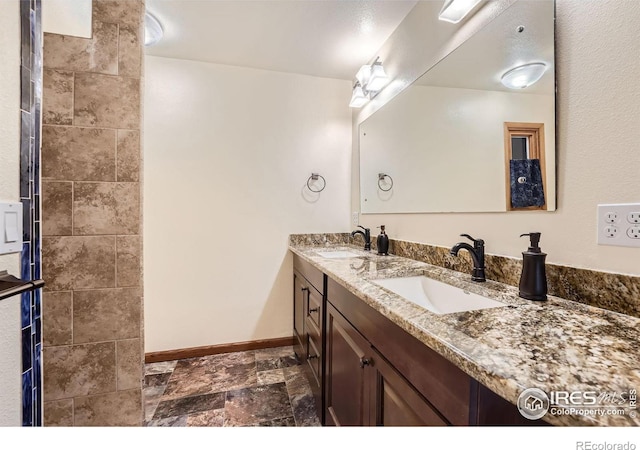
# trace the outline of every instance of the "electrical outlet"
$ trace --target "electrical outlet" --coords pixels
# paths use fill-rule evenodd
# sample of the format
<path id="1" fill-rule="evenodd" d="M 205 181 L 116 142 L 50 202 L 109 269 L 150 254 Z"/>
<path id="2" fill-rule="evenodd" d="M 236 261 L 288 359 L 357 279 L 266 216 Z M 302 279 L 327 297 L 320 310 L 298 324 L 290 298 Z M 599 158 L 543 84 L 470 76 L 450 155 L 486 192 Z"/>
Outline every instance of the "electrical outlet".
<path id="1" fill-rule="evenodd" d="M 628 213 L 627 217 L 627 221 L 630 223 L 636 224 L 640 224 L 640 211 L 636 211 Z"/>
<path id="2" fill-rule="evenodd" d="M 627 233 L 628 237 L 632 239 L 640 240 L 640 225 L 635 225 L 628 228 Z"/>
<path id="3" fill-rule="evenodd" d="M 612 225 L 609 225 L 604 228 L 604 236 L 607 238 L 614 238 L 618 235 L 618 230 L 616 226 Z"/>
<path id="4" fill-rule="evenodd" d="M 616 212 L 614 212 L 610 211 L 605 214 L 605 222 L 608 223 L 616 223 L 618 220 L 618 216 Z"/>
<path id="5" fill-rule="evenodd" d="M 640 203 L 628 204 L 604 204 L 598 205 L 597 224 L 597 244 L 604 245 L 634 247 L 640 248 Z"/>
<path id="6" fill-rule="evenodd" d="M 353 212 L 352 213 L 352 222 L 353 226 L 358 226 L 359 222 L 359 212 L 355 211 Z"/>

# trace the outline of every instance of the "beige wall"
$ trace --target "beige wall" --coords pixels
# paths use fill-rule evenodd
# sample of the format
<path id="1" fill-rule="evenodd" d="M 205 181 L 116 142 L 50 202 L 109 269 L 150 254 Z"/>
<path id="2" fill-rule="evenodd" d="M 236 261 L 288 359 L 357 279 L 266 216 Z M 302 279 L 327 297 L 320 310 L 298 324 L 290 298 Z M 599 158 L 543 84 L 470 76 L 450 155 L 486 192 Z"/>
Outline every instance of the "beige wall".
<path id="1" fill-rule="evenodd" d="M 143 417 L 142 384 L 143 353 L 142 330 L 140 157 L 142 22 L 144 2 L 135 0 L 93 0 L 93 33 L 90 39 L 44 33 L 42 162 L 43 232 L 43 276 L 46 281 L 43 303 L 43 325 L 44 425 L 73 426 L 141 425 Z"/>
<path id="2" fill-rule="evenodd" d="M 493 124 L 508 122 L 530 122 L 543 123 L 545 128 L 546 171 L 548 178 L 555 179 L 555 133 L 554 96 L 417 85 L 399 95 L 382 110 L 368 118 L 360 127 L 359 133 L 362 213 L 454 212 L 473 212 L 506 211 L 505 153 L 495 151 L 504 146 L 504 129 Z M 396 182 L 387 197 L 379 192 L 378 175 L 381 171 L 390 174 Z M 555 209 L 555 189 L 546 189 L 547 209 Z M 474 195 L 459 187 L 462 180 L 473 182 Z"/>
<path id="3" fill-rule="evenodd" d="M 459 241 L 459 233 L 467 233 L 486 240 L 487 252 L 519 258 L 527 243 L 518 235 L 531 231 L 542 231 L 541 247 L 548 253 L 547 261 L 571 266 L 638 275 L 640 271 L 637 249 L 596 245 L 596 206 L 600 203 L 640 202 L 638 190 L 640 128 L 637 121 L 640 116 L 640 85 L 632 81 L 640 77 L 640 41 L 637 37 L 637 24 L 640 19 L 640 2 L 632 0 L 556 0 L 558 105 L 557 176 L 557 212 L 524 212 L 464 214 L 363 215 L 360 222 L 371 227 L 386 224 L 389 237 L 444 246 L 450 246 Z M 425 11 L 419 5 L 378 53 L 395 56 L 393 73 L 411 73 L 417 76 L 436 58 L 424 53 L 424 31 L 420 27 L 420 17 Z M 354 144 L 352 187 L 352 211 L 359 210 L 358 150 Z M 388 99 L 391 94 L 387 94 L 354 115 L 354 132 L 357 125 Z M 477 26 L 482 18 L 474 18 L 467 26 Z M 496 7 L 508 2 L 494 2 Z"/>
<path id="4" fill-rule="evenodd" d="M 146 352 L 292 336 L 292 262 L 287 250 L 287 236 L 291 233 L 348 231 L 351 127 L 348 103 L 350 82 L 198 62 L 146 56 L 145 61 L 144 235 L 145 329 Z M 309 193 L 305 183 L 313 171 L 326 178 L 327 188 L 318 195 Z"/>
<path id="5" fill-rule="evenodd" d="M 0 201 L 19 201 L 20 102 L 20 15 L 19 0 L 0 1 L 0 61 L 4 61 L 0 74 Z M 21 362 L 20 295 L 0 301 L 0 426 L 18 426 L 22 423 L 21 380 L 22 367 Z M 8 270 L 12 275 L 19 276 L 19 254 L 0 255 L 0 270 Z"/>

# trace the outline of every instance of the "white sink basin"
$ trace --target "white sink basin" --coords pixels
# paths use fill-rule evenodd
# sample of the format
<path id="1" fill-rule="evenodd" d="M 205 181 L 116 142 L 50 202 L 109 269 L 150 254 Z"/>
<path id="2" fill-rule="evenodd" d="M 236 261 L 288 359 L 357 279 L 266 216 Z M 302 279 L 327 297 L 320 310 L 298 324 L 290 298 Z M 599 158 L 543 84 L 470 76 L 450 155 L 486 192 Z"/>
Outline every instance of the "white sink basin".
<path id="1" fill-rule="evenodd" d="M 361 256 L 357 253 L 346 250 L 342 250 L 338 251 L 335 251 L 317 251 L 316 253 L 321 256 L 325 258 L 334 259 L 351 258 Z"/>
<path id="2" fill-rule="evenodd" d="M 413 276 L 411 277 L 404 277 L 374 280 L 372 282 L 436 314 L 445 314 L 507 306 L 502 303 L 464 290 L 424 276 Z"/>

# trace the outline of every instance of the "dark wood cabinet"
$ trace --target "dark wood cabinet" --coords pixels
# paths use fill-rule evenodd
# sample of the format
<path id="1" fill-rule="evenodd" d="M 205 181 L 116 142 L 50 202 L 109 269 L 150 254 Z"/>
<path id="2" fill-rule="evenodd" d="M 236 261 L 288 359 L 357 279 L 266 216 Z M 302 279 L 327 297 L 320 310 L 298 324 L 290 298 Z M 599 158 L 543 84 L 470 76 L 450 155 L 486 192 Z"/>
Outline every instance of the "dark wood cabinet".
<path id="1" fill-rule="evenodd" d="M 326 367 L 325 378 L 325 421 L 327 425 L 348 426 L 369 424 L 369 393 L 371 377 L 367 370 L 371 355 L 371 350 L 368 342 L 331 304 L 327 304 L 326 324 L 325 331 L 326 344 L 325 363 Z"/>
<path id="2" fill-rule="evenodd" d="M 370 425 L 385 426 L 444 426 L 449 424 L 432 405 L 391 365 L 379 353 L 374 351 L 374 356 L 371 363 L 374 379 L 372 390 Z"/>
<path id="3" fill-rule="evenodd" d="M 309 381 L 316 397 L 316 405 L 323 425 L 348 426 L 369 425 L 376 426 L 513 425 L 548 425 L 543 420 L 529 421 L 519 414 L 517 407 L 493 392 L 350 292 L 336 281 L 329 277 L 298 256 L 294 254 L 294 327 L 296 353 L 303 362 Z"/>
<path id="4" fill-rule="evenodd" d="M 340 426 L 370 425 L 401 426 L 447 425 L 447 423 L 439 414 L 370 344 L 332 305 L 327 304 L 326 325 L 325 424 Z"/>
<path id="5" fill-rule="evenodd" d="M 294 350 L 306 374 L 315 398 L 318 417 L 322 418 L 324 412 L 323 403 L 324 349 L 324 339 L 322 331 L 324 324 L 324 300 L 325 278 L 323 273 L 296 255 L 294 255 L 294 318 L 293 322 L 294 344 Z"/>

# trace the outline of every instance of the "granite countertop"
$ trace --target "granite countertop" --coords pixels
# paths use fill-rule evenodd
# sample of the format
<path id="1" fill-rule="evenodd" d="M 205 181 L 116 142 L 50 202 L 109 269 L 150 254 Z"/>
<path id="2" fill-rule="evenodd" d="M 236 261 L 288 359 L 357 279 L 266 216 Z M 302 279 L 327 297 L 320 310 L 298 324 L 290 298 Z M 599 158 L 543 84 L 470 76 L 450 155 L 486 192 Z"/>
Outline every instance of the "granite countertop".
<path id="1" fill-rule="evenodd" d="M 552 296 L 542 303 L 519 298 L 517 288 L 488 280 L 484 283 L 472 282 L 470 275 L 394 255 L 383 256 L 344 244 L 308 245 L 290 244 L 289 249 L 323 272 L 416 338 L 446 358 L 469 375 L 515 405 L 523 389 L 539 388 L 548 394 L 553 391 L 595 392 L 599 403 L 594 406 L 575 406 L 579 409 L 600 408 L 618 410 L 624 414 L 572 414 L 565 410 L 558 414 L 546 413 L 544 420 L 555 425 L 639 426 L 640 419 L 628 396 L 640 387 L 640 319 Z M 376 279 L 423 275 L 502 302 L 506 307 L 437 315 L 369 281 Z M 348 250 L 359 254 L 355 258 L 329 259 L 316 254 L 321 250 Z"/>

